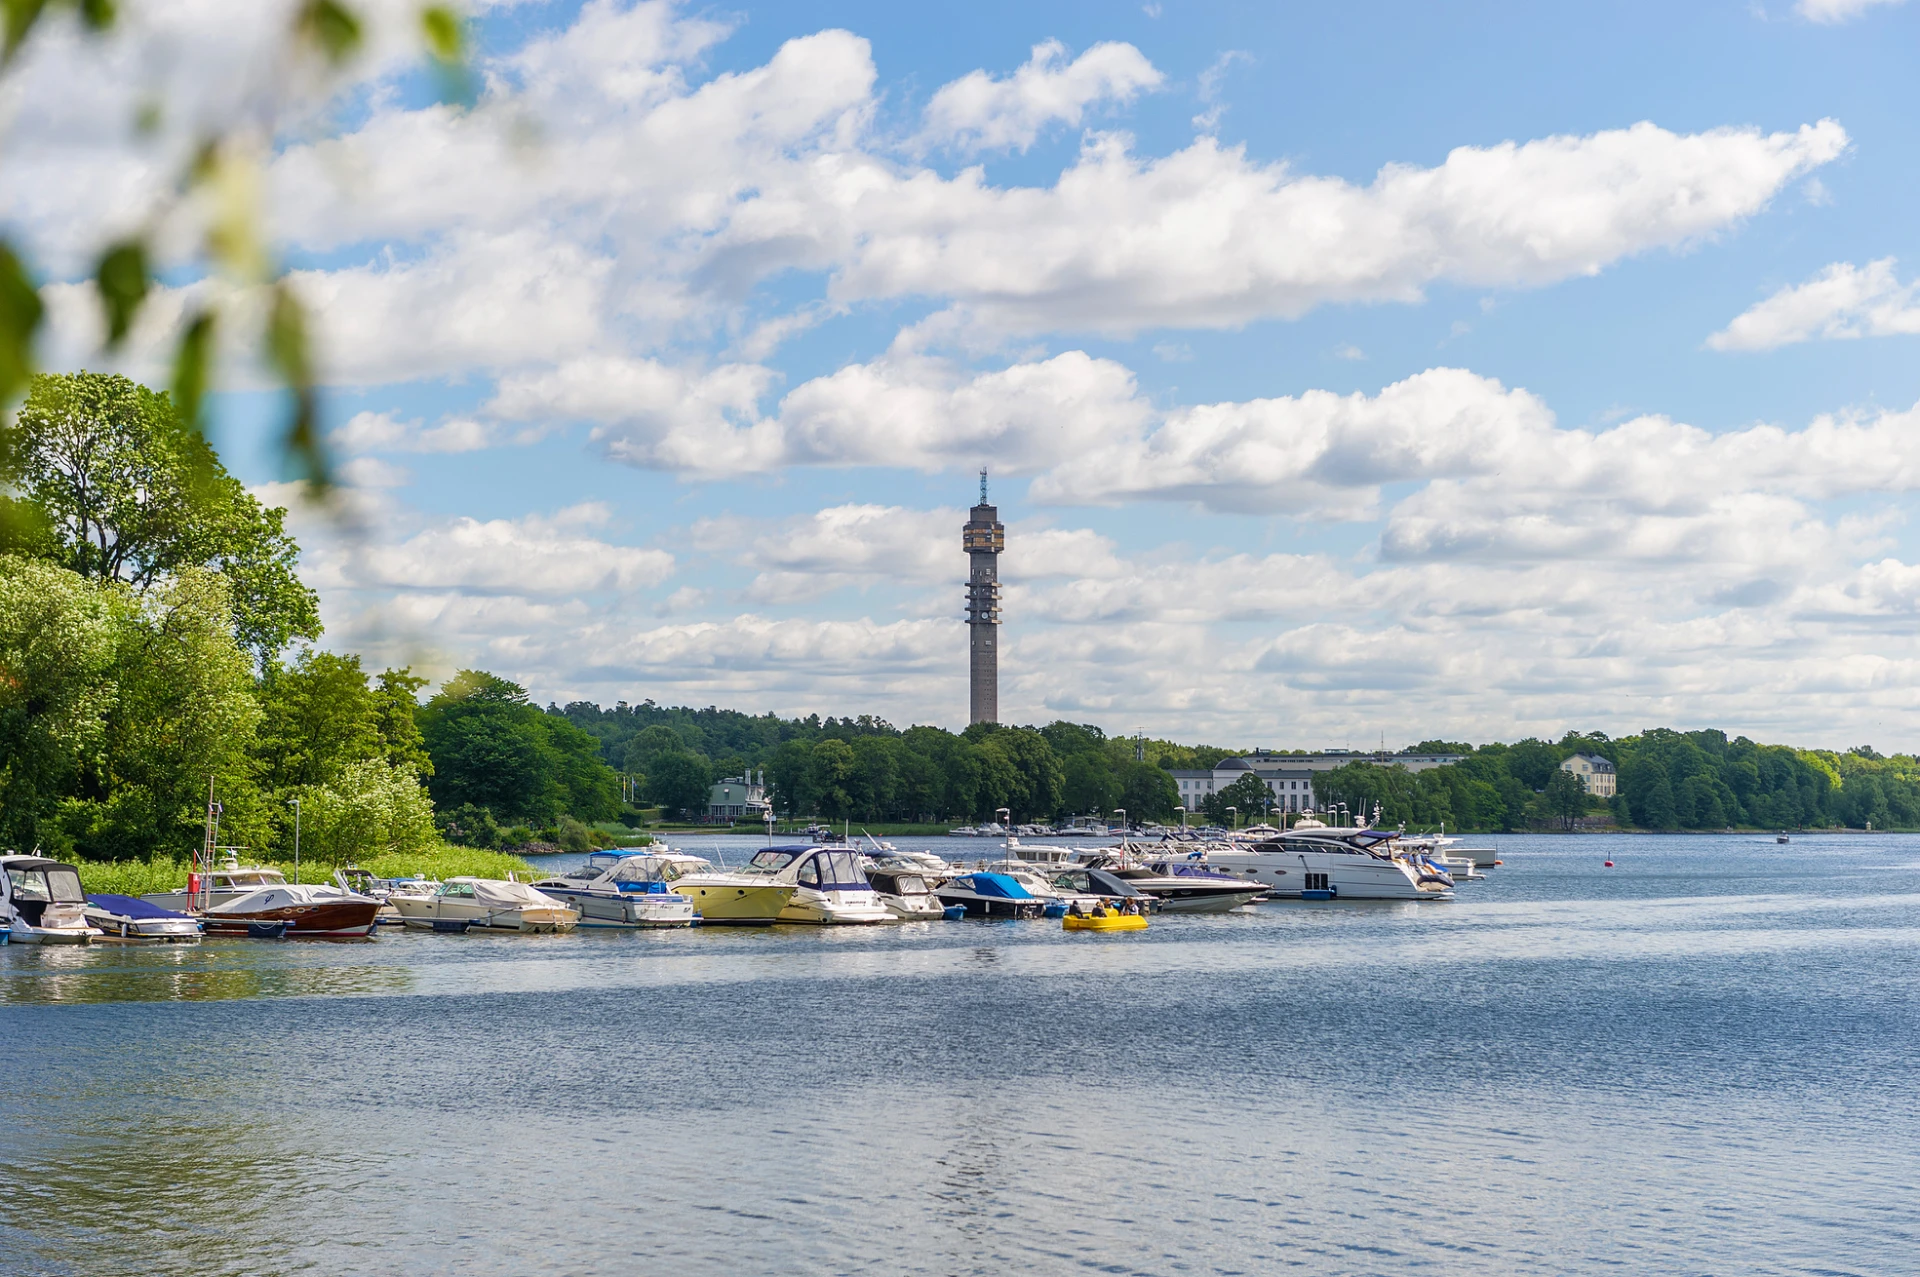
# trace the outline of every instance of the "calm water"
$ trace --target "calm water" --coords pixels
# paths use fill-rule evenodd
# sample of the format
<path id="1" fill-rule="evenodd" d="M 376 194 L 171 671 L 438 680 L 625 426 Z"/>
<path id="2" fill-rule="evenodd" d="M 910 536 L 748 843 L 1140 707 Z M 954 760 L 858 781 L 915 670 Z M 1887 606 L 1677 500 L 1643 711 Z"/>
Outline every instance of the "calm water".
<path id="1" fill-rule="evenodd" d="M 967 922 L 828 932 L 792 928 L 529 937 L 390 934 L 359 944 L 216 941 L 185 949 L 0 950 L 0 1271 L 8 1273 L 1114 1273 L 1892 1273 L 1916 1269 L 1920 1170 L 1920 838 L 1804 837 L 1785 849 L 1755 838 L 1498 838 L 1506 864 L 1446 905 L 1287 904 L 1216 918 L 1157 918 L 1146 934 L 1068 936 L 1051 924 Z"/>

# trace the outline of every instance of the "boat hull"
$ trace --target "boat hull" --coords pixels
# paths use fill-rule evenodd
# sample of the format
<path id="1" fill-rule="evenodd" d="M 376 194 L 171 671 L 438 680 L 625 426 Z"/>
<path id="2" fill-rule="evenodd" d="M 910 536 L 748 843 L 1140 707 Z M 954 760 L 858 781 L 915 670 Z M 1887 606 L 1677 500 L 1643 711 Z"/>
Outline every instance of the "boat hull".
<path id="1" fill-rule="evenodd" d="M 1165 890 L 1148 888 L 1148 893 L 1158 901 L 1161 911 L 1184 913 L 1223 913 L 1249 904 L 1260 895 L 1265 894 L 1266 889 L 1229 892 L 1177 888 Z"/>
<path id="2" fill-rule="evenodd" d="M 1242 852 L 1214 853 L 1208 857 L 1208 865 L 1264 887 L 1269 897 L 1282 899 L 1395 900 L 1402 901 L 1452 899 L 1451 888 L 1438 884 L 1423 885 L 1398 861 L 1369 855 L 1320 852 Z M 1331 896 L 1308 896 L 1309 892 L 1332 892 Z"/>
<path id="3" fill-rule="evenodd" d="M 492 909 L 462 902 L 449 902 L 436 897 L 418 901 L 396 901 L 406 926 L 413 929 L 470 932 L 476 931 L 531 934 L 552 934 L 572 931 L 578 923 L 579 914 L 572 908 L 531 906 L 515 909 Z"/>
<path id="4" fill-rule="evenodd" d="M 674 884 L 675 892 L 690 898 L 703 926 L 769 926 L 781 920 L 781 915 L 796 890 L 790 885 L 691 884 L 683 880 Z"/>
<path id="5" fill-rule="evenodd" d="M 90 943 L 99 933 L 91 927 L 38 927 L 17 920 L 8 930 L 8 942 L 14 944 L 39 945 L 81 945 Z"/>
<path id="6" fill-rule="evenodd" d="M 246 936 L 255 933 L 250 929 L 285 924 L 284 935 L 289 938 L 361 938 L 372 934 L 380 908 L 380 902 L 368 899 L 342 899 L 289 905 L 247 912 L 226 912 L 210 911 L 199 916 L 208 936 Z"/>
<path id="7" fill-rule="evenodd" d="M 866 925 L 897 922 L 901 919 L 887 909 L 874 892 L 840 891 L 823 892 L 802 887 L 797 889 L 780 914 L 779 922 L 807 925 Z"/>
<path id="8" fill-rule="evenodd" d="M 699 919 L 692 899 L 678 893 L 637 893 L 621 894 L 572 891 L 541 885 L 537 888 L 579 912 L 578 927 L 605 929 L 639 929 L 689 927 Z"/>
<path id="9" fill-rule="evenodd" d="M 1031 919 L 1043 917 L 1048 902 L 1037 899 L 1014 899 L 954 894 L 938 896 L 944 904 L 963 908 L 967 918 L 994 918 Z"/>

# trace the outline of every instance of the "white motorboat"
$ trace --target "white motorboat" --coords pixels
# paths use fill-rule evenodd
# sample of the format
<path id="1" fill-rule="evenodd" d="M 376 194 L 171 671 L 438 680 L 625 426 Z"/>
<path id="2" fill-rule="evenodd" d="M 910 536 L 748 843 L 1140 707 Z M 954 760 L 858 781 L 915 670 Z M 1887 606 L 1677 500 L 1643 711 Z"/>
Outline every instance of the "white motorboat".
<path id="1" fill-rule="evenodd" d="M 524 883 L 462 876 L 446 879 L 432 895 L 393 897 L 393 902 L 408 927 L 442 931 L 504 931 L 526 933 L 554 933 L 571 931 L 579 921 L 579 912 Z"/>
<path id="2" fill-rule="evenodd" d="M 237 900 L 262 889 L 287 885 L 285 875 L 279 870 L 266 867 L 243 867 L 230 857 L 220 868 L 204 873 L 190 873 L 188 885 L 173 891 L 147 894 L 141 898 L 163 908 L 184 912 L 199 909 L 208 909 Z"/>
<path id="3" fill-rule="evenodd" d="M 676 875 L 672 880 L 673 891 L 691 899 L 702 926 L 767 926 L 778 922 L 797 889 L 794 883 L 774 881 L 764 874 L 740 872 L 718 867 L 702 857 L 662 848 L 652 854 L 671 862 Z"/>
<path id="4" fill-rule="evenodd" d="M 671 884 L 680 877 L 680 869 L 674 858 L 643 850 L 617 850 L 591 853 L 582 867 L 566 874 L 537 881 L 534 888 L 580 912 L 579 927 L 656 928 L 691 926 L 698 919 L 692 897 L 678 893 Z"/>
<path id="5" fill-rule="evenodd" d="M 889 866 L 872 865 L 866 869 L 866 874 L 881 904 L 903 921 L 939 920 L 944 917 L 945 907 L 933 894 L 925 876 L 912 869 Z"/>
<path id="6" fill-rule="evenodd" d="M 404 920 L 392 902 L 395 896 L 428 896 L 441 885 L 438 881 L 417 875 L 392 878 L 381 878 L 362 868 L 350 865 L 335 870 L 331 880 L 333 885 L 344 891 L 373 898 L 381 904 L 375 921 L 385 925 L 400 925 Z"/>
<path id="7" fill-rule="evenodd" d="M 961 870 L 933 852 L 921 850 L 891 850 L 883 854 L 870 854 L 875 866 L 885 868 L 902 868 L 920 873 L 932 880 L 943 879 Z"/>
<path id="8" fill-rule="evenodd" d="M 8 855 L 0 857 L 0 916 L 11 944 L 86 944 L 101 933 L 89 924 L 86 915 L 87 902 L 77 869 L 70 864 L 36 856 Z"/>
<path id="9" fill-rule="evenodd" d="M 1031 919 L 1042 917 L 1053 901 L 1034 896 L 1019 882 L 1008 875 L 990 871 L 978 871 L 953 878 L 936 889 L 936 896 L 944 906 L 961 906 L 967 917 Z"/>
<path id="10" fill-rule="evenodd" d="M 741 872 L 772 883 L 794 887 L 792 895 L 778 917 L 780 922 L 831 925 L 867 924 L 899 921 L 898 917 L 882 903 L 866 875 L 858 852 L 829 847 L 777 846 L 759 850 Z"/>
<path id="11" fill-rule="evenodd" d="M 1141 865 L 1093 864 L 1106 870 L 1135 888 L 1157 899 L 1166 912 L 1211 913 L 1225 912 L 1250 904 L 1266 890 L 1243 879 L 1194 861 L 1170 860 Z"/>
<path id="12" fill-rule="evenodd" d="M 203 936 L 203 923 L 190 915 L 159 907 L 137 897 L 116 894 L 88 893 L 85 913 L 88 923 L 101 933 L 101 938 L 114 941 L 160 943 L 194 943 Z"/>
<path id="13" fill-rule="evenodd" d="M 1261 886 L 1273 897 L 1315 900 L 1432 900 L 1453 898 L 1452 882 L 1443 874 L 1430 874 L 1393 853 L 1396 831 L 1364 827 L 1338 828 L 1315 824 L 1314 828 L 1297 826 L 1274 838 L 1251 842 L 1238 841 L 1210 845 L 1188 857 Z"/>

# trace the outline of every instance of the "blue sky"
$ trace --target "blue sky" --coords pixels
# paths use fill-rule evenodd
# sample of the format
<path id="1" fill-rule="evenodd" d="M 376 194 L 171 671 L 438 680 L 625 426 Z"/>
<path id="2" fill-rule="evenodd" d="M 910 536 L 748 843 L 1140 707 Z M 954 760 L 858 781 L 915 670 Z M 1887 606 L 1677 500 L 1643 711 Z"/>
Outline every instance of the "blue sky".
<path id="1" fill-rule="evenodd" d="M 470 113 L 432 104 L 396 0 L 369 6 L 377 38 L 360 66 L 318 90 L 274 95 L 282 127 L 259 159 L 269 227 L 317 317 L 329 363 L 327 411 L 357 528 L 295 506 L 334 646 L 443 673 L 471 664 L 521 680 L 541 699 L 655 700 L 962 725 L 965 708 L 958 518 L 985 463 L 1010 534 L 1002 713 L 1236 744 L 1304 745 L 1716 725 L 1765 739 L 1913 749 L 1920 569 L 1907 511 L 1920 478 L 1920 251 L 1909 206 L 1920 144 L 1919 5 L 1865 2 L 1541 5 L 901 4 L 494 4 L 473 13 L 485 88 Z M 187 51 L 163 71 L 131 48 L 52 41 L 20 73 L 39 105 L 12 126 L 16 185 L 0 214 L 39 251 L 55 321 L 48 362 L 96 367 L 84 250 L 153 197 L 156 140 L 130 140 L 115 114 L 148 80 L 197 85 L 207 111 L 251 84 L 287 7 L 153 6 L 149 45 Z M 273 501 L 296 502 L 271 442 L 277 408 L 236 341 L 217 425 L 229 463 Z M 244 315 L 246 286 L 208 278 L 187 232 L 127 367 L 153 376 L 186 298 L 219 294 Z"/>

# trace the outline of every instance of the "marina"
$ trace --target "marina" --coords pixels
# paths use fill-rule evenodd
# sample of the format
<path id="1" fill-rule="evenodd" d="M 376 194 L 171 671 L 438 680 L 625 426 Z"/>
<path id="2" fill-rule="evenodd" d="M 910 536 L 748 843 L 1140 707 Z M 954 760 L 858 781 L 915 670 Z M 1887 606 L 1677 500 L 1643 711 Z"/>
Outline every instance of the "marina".
<path id="1" fill-rule="evenodd" d="M 0 1248 L 11 1272 L 64 1275 L 123 1268 L 216 1275 L 282 1271 L 991 1273 L 1111 1268 L 1151 1274 L 1211 1269 L 1463 1273 L 1661 1271 L 1899 1270 L 1912 1243 L 1902 1189 L 1920 1169 L 1908 1006 L 1920 986 L 1920 837 L 1805 837 L 1783 855 L 1768 837 L 1500 837 L 1504 866 L 1453 902 L 1292 902 L 1216 914 L 1156 913 L 1147 929 L 1109 936 L 1004 920 L 864 927 L 660 928 L 458 937 L 396 927 L 352 942 L 10 947 L 0 954 L 0 1066 L 33 1082 L 0 1098 Z M 1128 1132 L 1138 1181 L 1118 1186 L 1107 1158 L 1118 1120 Z M 694 855 L 733 865 L 756 839 L 687 839 Z M 1356 1078 L 1428 1080 L 1400 1100 Z M 127 1130 L 168 1131 L 164 1144 L 123 1139 Z M 1433 1184 L 1473 1186 L 1440 1201 Z"/>

